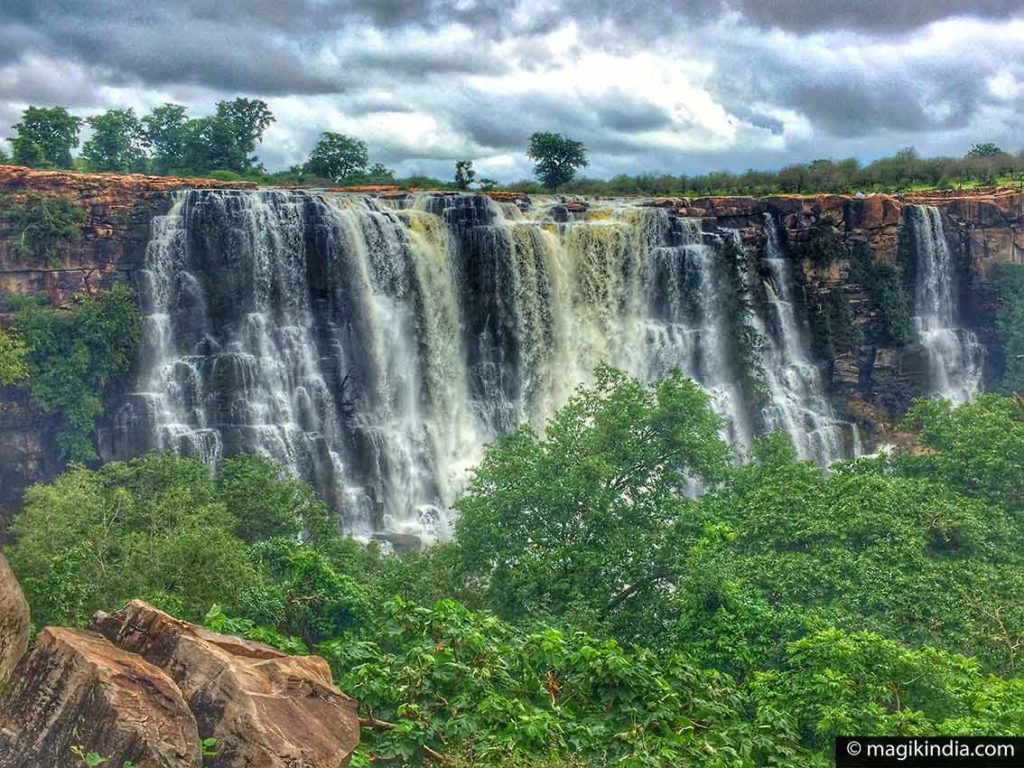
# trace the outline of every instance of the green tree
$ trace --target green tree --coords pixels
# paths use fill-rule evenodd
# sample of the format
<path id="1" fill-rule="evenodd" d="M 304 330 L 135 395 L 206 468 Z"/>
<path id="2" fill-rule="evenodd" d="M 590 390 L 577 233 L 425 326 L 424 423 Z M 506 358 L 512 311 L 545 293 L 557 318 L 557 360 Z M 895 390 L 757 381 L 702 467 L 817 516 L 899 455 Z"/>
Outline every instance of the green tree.
<path id="1" fill-rule="evenodd" d="M 252 550 L 254 561 L 265 578 L 269 580 L 275 599 L 269 602 L 261 597 L 261 604 L 279 606 L 279 613 L 271 617 L 271 622 L 282 632 L 300 637 L 312 652 L 321 640 L 339 637 L 342 633 L 362 627 L 368 620 L 371 610 L 367 592 L 353 578 L 338 570 L 327 555 L 312 548 L 284 539 L 273 539 L 258 543 Z M 260 606 L 254 606 L 249 610 L 254 614 L 258 614 Z"/>
<path id="2" fill-rule="evenodd" d="M 217 492 L 236 521 L 235 535 L 248 543 L 278 537 L 317 543 L 322 546 L 332 543 L 340 534 L 336 521 L 324 502 L 317 498 L 311 486 L 290 476 L 287 471 L 265 456 L 243 454 L 223 461 L 218 470 L 216 482 Z"/>
<path id="3" fill-rule="evenodd" d="M 143 123 L 135 114 L 134 110 L 130 108 L 125 110 L 112 109 L 102 114 L 88 118 L 87 122 L 94 134 L 83 146 L 83 155 L 92 170 L 125 173 L 144 170 L 147 140 Z"/>
<path id="4" fill-rule="evenodd" d="M 760 706 L 787 713 L 808 746 L 828 751 L 836 735 L 851 734 L 895 736 L 973 733 L 980 735 L 1011 735 L 1017 733 L 1024 722 L 1024 679 L 1004 681 L 984 675 L 975 660 L 927 646 L 912 650 L 871 632 L 848 633 L 835 629 L 820 631 L 791 644 L 787 650 L 787 669 L 783 672 L 769 672 L 756 674 L 752 688 Z"/>
<path id="5" fill-rule="evenodd" d="M 578 169 L 587 166 L 586 149 L 582 143 L 568 138 L 556 133 L 537 132 L 531 135 L 526 156 L 535 161 L 534 172 L 540 181 L 551 192 L 573 179 Z"/>
<path id="6" fill-rule="evenodd" d="M 45 108 L 30 106 L 22 114 L 21 121 L 12 127 L 16 134 L 12 142 L 15 164 L 39 167 L 72 168 L 71 149 L 78 146 L 82 120 L 72 115 L 63 107 Z"/>
<path id="7" fill-rule="evenodd" d="M 265 101 L 255 99 L 237 98 L 231 101 L 221 101 L 216 104 L 216 116 L 231 125 L 234 133 L 235 143 L 247 156 L 254 151 L 255 145 L 261 141 L 265 130 L 276 121 Z M 256 159 L 247 157 L 246 167 L 251 167 Z"/>
<path id="8" fill-rule="evenodd" d="M 976 158 L 984 158 L 997 157 L 1006 154 L 1003 150 L 993 143 L 981 143 L 972 145 L 971 149 L 966 153 L 965 157 L 969 159 Z"/>
<path id="9" fill-rule="evenodd" d="M 616 610 L 651 598 L 673 580 L 662 559 L 664 539 L 673 521 L 688 509 L 684 491 L 696 478 L 711 484 L 723 477 L 731 451 L 718 435 L 723 421 L 711 411 L 707 394 L 677 372 L 655 385 L 645 385 L 612 368 L 600 367 L 594 388 L 581 388 L 549 423 L 542 438 L 525 425 L 490 447 L 467 493 L 456 505 L 459 512 L 456 529 L 470 573 L 489 574 L 487 587 L 494 607 L 505 616 L 574 614 L 582 624 L 600 620 Z"/>
<path id="10" fill-rule="evenodd" d="M 943 400 L 920 400 L 915 402 L 904 419 L 903 428 L 916 430 L 918 442 L 928 451 L 918 453 L 897 455 L 894 461 L 901 472 L 908 475 L 934 478 L 968 496 L 980 499 L 1014 512 L 1024 512 L 1024 405 L 1016 398 L 999 395 L 983 395 L 960 407 Z"/>
<path id="11" fill-rule="evenodd" d="M 455 174 L 454 181 L 457 188 L 461 190 L 466 190 L 473 181 L 476 175 L 472 161 L 468 160 L 458 160 L 455 165 Z"/>
<path id="12" fill-rule="evenodd" d="M 186 107 L 176 104 L 168 103 L 153 109 L 151 113 L 142 119 L 148 144 L 152 147 L 154 169 L 161 174 L 184 168 L 184 127 L 188 120 Z"/>
<path id="13" fill-rule="evenodd" d="M 130 598 L 142 597 L 191 620 L 199 620 L 214 601 L 234 607 L 240 595 L 258 590 L 258 576 L 249 559 L 245 545 L 229 533 L 234 521 L 216 495 L 208 468 L 197 460 L 165 454 L 142 457 L 126 464 L 115 461 L 94 472 L 77 466 L 59 477 L 52 485 L 35 485 L 26 491 L 23 508 L 12 525 L 18 543 L 8 551 L 10 562 L 25 589 L 37 624 L 82 624 L 98 608 L 114 608 Z"/>
<path id="14" fill-rule="evenodd" d="M 205 117 L 188 120 L 181 128 L 181 161 L 184 169 L 194 173 L 204 173 L 216 170 L 243 172 L 249 168 L 250 164 L 247 147 L 238 142 L 238 128 L 226 119 L 218 117 Z"/>
<path id="15" fill-rule="evenodd" d="M 305 172 L 337 183 L 366 173 L 368 158 L 367 145 L 362 141 L 339 133 L 323 132 L 305 166 Z"/>
<path id="16" fill-rule="evenodd" d="M 14 310 L 14 327 L 27 349 L 28 387 L 34 401 L 44 413 L 54 414 L 59 420 L 57 443 L 61 456 L 72 461 L 86 462 L 97 458 L 92 436 L 97 418 L 102 413 L 102 394 L 112 378 L 127 371 L 140 336 L 139 312 L 132 290 L 124 284 L 117 284 L 110 289 L 95 296 L 75 296 L 71 308 L 55 309 L 36 297 L 10 297 Z"/>

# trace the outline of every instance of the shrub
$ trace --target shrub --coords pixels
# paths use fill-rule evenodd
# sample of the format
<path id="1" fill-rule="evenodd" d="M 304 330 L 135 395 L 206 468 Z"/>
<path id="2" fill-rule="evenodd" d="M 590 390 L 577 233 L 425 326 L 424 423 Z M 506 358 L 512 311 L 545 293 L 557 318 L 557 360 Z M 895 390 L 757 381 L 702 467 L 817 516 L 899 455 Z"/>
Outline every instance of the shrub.
<path id="1" fill-rule="evenodd" d="M 73 461 L 86 462 L 97 458 L 92 438 L 96 418 L 102 413 L 102 395 L 109 382 L 129 369 L 135 348 L 140 338 L 140 319 L 133 292 L 127 285 L 119 284 L 95 296 L 75 296 L 69 311 L 50 307 L 43 298 L 22 296 L 10 297 L 15 310 L 14 325 L 26 348 L 27 377 L 25 381 L 34 401 L 44 413 L 56 415 L 61 420 L 57 442 L 61 457 Z"/>
<path id="2" fill-rule="evenodd" d="M 58 264 L 60 244 L 81 239 L 81 228 L 85 218 L 85 209 L 76 201 L 62 197 L 46 196 L 34 193 L 27 196 L 24 202 L 18 202 L 11 196 L 0 196 L 0 219 L 6 221 L 11 228 L 9 239 L 11 252 L 17 256 L 42 258 L 52 265 Z"/>

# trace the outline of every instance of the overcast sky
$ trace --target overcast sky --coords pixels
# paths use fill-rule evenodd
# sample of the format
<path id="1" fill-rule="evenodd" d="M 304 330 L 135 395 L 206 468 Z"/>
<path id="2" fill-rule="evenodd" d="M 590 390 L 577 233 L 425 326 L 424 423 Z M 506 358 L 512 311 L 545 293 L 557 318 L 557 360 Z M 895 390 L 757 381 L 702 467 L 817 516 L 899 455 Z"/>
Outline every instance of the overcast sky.
<path id="1" fill-rule="evenodd" d="M 139 113 L 168 100 L 187 105 L 193 117 L 209 114 L 215 101 L 240 95 L 264 98 L 277 118 L 257 153 L 271 171 L 302 161 L 323 129 L 364 138 L 376 159 L 399 171 L 448 177 L 455 159 L 470 158 L 482 174 L 506 181 L 530 175 L 523 149 L 530 132 L 559 131 L 583 141 L 590 151 L 589 175 L 606 176 L 621 172 L 693 173 L 716 169 L 775 168 L 788 162 L 854 156 L 866 161 L 911 144 L 924 154 L 963 154 L 972 142 L 993 141 L 1013 152 L 1024 147 L 1024 4 L 1019 0 L 651 0 L 177 0 L 0 0 L 0 136 L 6 136 L 24 106 L 61 104 L 84 116 L 112 107 L 134 107 Z"/>

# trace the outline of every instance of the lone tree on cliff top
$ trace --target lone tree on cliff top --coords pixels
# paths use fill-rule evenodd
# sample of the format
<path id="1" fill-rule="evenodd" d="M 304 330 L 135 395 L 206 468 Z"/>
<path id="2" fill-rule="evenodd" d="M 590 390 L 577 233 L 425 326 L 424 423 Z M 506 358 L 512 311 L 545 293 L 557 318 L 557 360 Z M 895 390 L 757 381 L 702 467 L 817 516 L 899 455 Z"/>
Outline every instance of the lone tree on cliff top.
<path id="1" fill-rule="evenodd" d="M 536 132 L 530 138 L 527 156 L 535 161 L 534 172 L 542 184 L 551 191 L 573 179 L 578 168 L 587 167 L 586 149 L 582 143 L 556 133 Z"/>
<path id="2" fill-rule="evenodd" d="M 363 141 L 336 132 L 324 132 L 305 165 L 305 172 L 338 183 L 367 173 L 368 157 L 367 145 Z"/>

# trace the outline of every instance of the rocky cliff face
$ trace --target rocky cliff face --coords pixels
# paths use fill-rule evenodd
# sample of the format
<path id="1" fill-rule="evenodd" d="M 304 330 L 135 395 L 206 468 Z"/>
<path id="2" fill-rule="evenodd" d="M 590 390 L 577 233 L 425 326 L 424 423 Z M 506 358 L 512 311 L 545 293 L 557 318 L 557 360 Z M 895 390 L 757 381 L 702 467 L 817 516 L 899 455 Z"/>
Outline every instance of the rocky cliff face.
<path id="1" fill-rule="evenodd" d="M 811 321 L 815 352 L 838 412 L 858 422 L 867 439 L 881 437 L 913 396 L 924 394 L 928 355 L 909 329 L 916 257 L 905 215 L 909 205 L 927 205 L 939 208 L 956 276 L 957 302 L 965 325 L 989 349 L 988 368 L 1000 365 L 993 330 L 994 298 L 985 273 L 997 261 L 1024 263 L 1024 199 L 1018 190 L 994 190 L 976 194 L 907 197 L 822 195 L 806 197 L 669 199 L 647 202 L 689 219 L 700 219 L 705 232 L 738 233 L 750 267 L 772 282 L 765 263 L 768 247 L 779 247 L 794 266 L 799 289 L 796 298 Z M 175 190 L 252 186 L 155 177 L 71 174 L 0 166 L 0 197 L 27 202 L 35 196 L 63 196 L 83 207 L 81 238 L 61 240 L 55 260 L 23 255 L 13 247 L 14 232 L 0 221 L 0 293 L 39 293 L 58 306 L 76 292 L 93 291 L 119 280 L 138 283 L 153 218 L 167 211 Z M 34 411 L 23 389 L 0 389 L 0 508 L 16 506 L 25 485 L 53 476 L 60 468 L 53 454 L 50 426 Z M 552 221 L 571 221 L 586 214 L 586 201 L 570 201 L 551 209 Z M 448 221 L 448 212 L 483 210 L 483 206 L 463 205 L 456 208 L 442 205 L 448 227 L 472 227 L 474 222 Z M 400 202 L 403 193 L 382 188 L 365 192 Z M 503 196 L 499 201 L 506 206 L 530 206 L 524 196 Z M 0 297 L 0 324 L 7 307 Z"/>

